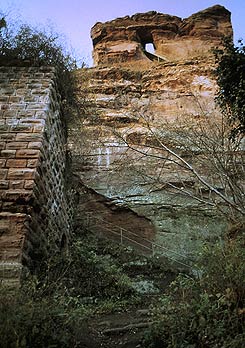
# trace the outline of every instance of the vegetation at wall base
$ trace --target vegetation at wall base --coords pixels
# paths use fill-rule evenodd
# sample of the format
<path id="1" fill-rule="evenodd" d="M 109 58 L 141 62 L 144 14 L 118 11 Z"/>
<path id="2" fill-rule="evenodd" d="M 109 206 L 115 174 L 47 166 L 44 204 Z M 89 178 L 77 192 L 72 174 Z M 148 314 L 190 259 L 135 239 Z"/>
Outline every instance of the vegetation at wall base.
<path id="1" fill-rule="evenodd" d="M 245 340 L 245 288 L 244 284 L 245 274 L 245 260 L 244 239 L 237 239 L 224 244 L 220 243 L 212 247 L 205 247 L 200 261 L 201 272 L 199 278 L 190 277 L 185 275 L 180 275 L 172 284 L 169 290 L 169 294 L 163 296 L 153 311 L 155 322 L 145 337 L 144 346 L 148 348 L 242 348 Z"/>
<path id="2" fill-rule="evenodd" d="M 144 263 L 147 274 L 155 274 L 156 280 L 161 280 L 167 272 L 171 271 L 171 265 L 164 262 L 161 266 L 158 259 L 148 259 L 136 254 L 131 248 L 123 247 L 107 240 L 99 239 L 87 232 L 75 236 L 68 254 L 58 254 L 50 256 L 36 274 L 29 275 L 23 282 L 22 286 L 14 296 L 2 289 L 0 299 L 0 348 L 27 347 L 96 347 L 104 340 L 89 324 L 90 319 L 102 314 L 127 311 L 145 304 L 145 296 L 140 296 L 132 285 L 131 264 L 139 265 Z M 198 266 L 199 272 L 196 276 L 182 272 L 173 282 L 167 292 L 161 291 L 153 300 L 152 320 L 154 324 L 145 336 L 144 345 L 148 348 L 241 348 L 244 339 L 245 299 L 245 289 L 242 281 L 245 277 L 245 260 L 244 241 L 241 236 L 234 239 L 218 243 L 214 246 L 204 246 Z"/>
<path id="3" fill-rule="evenodd" d="M 146 298 L 140 296 L 135 289 L 129 276 L 122 266 L 124 262 L 141 260 L 141 256 L 134 253 L 132 249 L 120 246 L 112 242 L 99 239 L 90 233 L 79 232 L 74 237 L 68 253 L 51 255 L 41 266 L 37 272 L 27 276 L 23 280 L 21 288 L 13 294 L 9 293 L 6 288 L 2 288 L 0 294 L 0 348 L 31 348 L 62 347 L 66 348 L 79 347 L 95 348 L 100 340 L 99 333 L 89 325 L 89 319 L 94 316 L 109 313 L 126 311 L 140 305 Z M 154 264 L 150 259 L 149 267 L 155 268 Z M 165 271 L 163 266 L 161 272 Z"/>

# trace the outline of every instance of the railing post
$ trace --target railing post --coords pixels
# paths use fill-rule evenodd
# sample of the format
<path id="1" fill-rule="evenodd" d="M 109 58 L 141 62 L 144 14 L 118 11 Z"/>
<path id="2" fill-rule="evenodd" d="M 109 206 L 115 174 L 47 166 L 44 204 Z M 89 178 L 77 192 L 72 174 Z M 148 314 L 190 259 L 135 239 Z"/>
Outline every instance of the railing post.
<path id="1" fill-rule="evenodd" d="M 123 231 L 121 227 L 120 229 L 120 238 L 121 246 L 123 243 Z"/>
<path id="2" fill-rule="evenodd" d="M 88 211 L 87 216 L 87 229 L 89 227 L 90 223 L 90 214 Z"/>
<path id="3" fill-rule="evenodd" d="M 156 255 L 155 254 L 155 250 L 153 242 L 152 244 L 152 256 Z"/>

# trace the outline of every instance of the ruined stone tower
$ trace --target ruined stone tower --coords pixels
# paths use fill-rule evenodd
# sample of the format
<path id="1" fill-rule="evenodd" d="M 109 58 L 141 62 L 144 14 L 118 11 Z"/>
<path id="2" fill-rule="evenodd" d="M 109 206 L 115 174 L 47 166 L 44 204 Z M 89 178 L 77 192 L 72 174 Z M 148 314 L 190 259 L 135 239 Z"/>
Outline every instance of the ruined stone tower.
<path id="1" fill-rule="evenodd" d="M 95 65 L 108 64 L 115 64 L 120 62 L 124 62 L 151 59 L 168 61 L 193 58 L 195 56 L 201 56 L 206 55 L 211 48 L 219 45 L 223 36 L 227 36 L 232 37 L 233 33 L 230 19 L 231 13 L 219 4 L 192 15 L 188 18 L 182 19 L 178 17 L 160 13 L 153 11 L 146 13 L 141 13 L 116 19 L 105 23 L 96 23 L 91 31 L 91 35 L 94 47 L 93 56 Z M 155 54 L 146 51 L 146 44 L 152 43 L 155 49 Z"/>

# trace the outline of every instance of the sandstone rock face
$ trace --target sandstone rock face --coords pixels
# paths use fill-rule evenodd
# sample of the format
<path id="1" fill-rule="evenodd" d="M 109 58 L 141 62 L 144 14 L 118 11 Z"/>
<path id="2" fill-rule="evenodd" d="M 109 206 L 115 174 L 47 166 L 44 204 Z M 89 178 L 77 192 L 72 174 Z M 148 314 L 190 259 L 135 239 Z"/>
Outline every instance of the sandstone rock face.
<path id="1" fill-rule="evenodd" d="M 138 60 L 147 61 L 148 59 L 163 60 L 175 60 L 191 58 L 195 56 L 199 56 L 208 55 L 211 48 L 219 45 L 223 36 L 227 36 L 232 37 L 233 33 L 230 18 L 230 12 L 222 6 L 217 5 L 199 12 L 185 19 L 160 13 L 153 11 L 146 13 L 141 13 L 116 19 L 105 23 L 96 23 L 91 32 L 94 50 L 93 51 L 94 65 L 109 64 L 116 64 L 121 62 Z M 149 55 L 145 50 L 147 43 L 152 43 L 155 49 L 155 55 Z"/>
<path id="2" fill-rule="evenodd" d="M 178 136 L 171 131 L 171 127 L 176 127 L 186 120 L 187 124 L 192 127 L 208 117 L 215 117 L 215 107 L 214 98 L 216 86 L 213 74 L 214 62 L 211 57 L 207 58 L 180 61 L 176 63 L 150 63 L 146 66 L 130 64 L 131 65 L 92 68 L 76 73 L 87 99 L 86 115 L 82 123 L 74 127 L 70 140 L 76 174 L 90 191 L 90 196 L 83 196 L 83 200 L 91 201 L 91 190 L 95 192 L 92 201 L 97 202 L 96 193 L 105 197 L 104 203 L 99 199 L 104 208 L 95 209 L 91 206 L 81 204 L 78 213 L 82 218 L 86 210 L 97 216 L 115 216 L 109 221 L 128 230 L 127 218 L 123 219 L 123 209 L 130 209 L 138 215 L 130 220 L 132 230 L 140 235 L 141 217 L 151 221 L 153 228 L 148 225 L 145 236 L 164 247 L 164 251 L 170 258 L 183 260 L 183 256 L 193 257 L 204 238 L 215 239 L 224 226 L 222 220 L 211 210 L 205 208 L 197 201 L 168 189 L 166 185 L 175 185 L 181 188 L 195 186 L 195 180 L 191 174 L 175 169 L 168 161 L 160 160 L 157 156 L 166 155 L 161 149 L 154 149 L 154 137 L 151 133 L 152 130 L 160 133 L 166 144 L 178 145 Z M 149 151 L 157 157 L 143 156 L 145 151 Z M 136 150 L 132 151 L 126 144 L 124 140 Z M 186 159 L 190 158 L 187 153 L 182 152 Z M 153 145 L 150 150 L 144 145 Z"/>
<path id="3" fill-rule="evenodd" d="M 81 201 L 78 205 L 78 216 L 82 221 L 88 212 L 92 226 L 96 226 L 97 218 L 135 233 L 139 238 L 146 239 L 154 246 L 154 252 L 158 252 L 178 262 L 180 266 L 196 258 L 204 241 L 214 242 L 220 237 L 227 226 L 225 221 L 216 209 L 222 203 L 217 197 L 213 200 L 212 192 L 203 182 L 208 179 L 219 193 L 224 191 L 223 179 L 226 173 L 218 180 L 219 173 L 212 164 L 222 162 L 224 126 L 222 118 L 215 104 L 216 84 L 214 74 L 215 64 L 213 55 L 209 52 L 209 48 L 220 44 L 222 36 L 232 36 L 232 28 L 230 20 L 230 12 L 223 7 L 217 5 L 195 14 L 186 19 L 152 12 L 121 18 L 105 23 L 98 23 L 92 28 L 91 35 L 93 40 L 95 68 L 78 71 L 77 76 L 80 82 L 79 91 L 84 99 L 83 115 L 77 123 L 71 124 L 70 145 L 74 161 L 74 172 L 89 192 L 81 191 Z M 154 54 L 145 51 L 146 43 L 153 43 L 155 50 Z M 200 174 L 200 181 L 192 170 L 188 170 L 185 162 L 189 164 Z M 211 157 L 218 146 L 217 157 Z M 96 229 L 98 233 L 102 232 L 101 227 L 97 225 Z M 228 151 L 227 163 L 230 163 Z"/>

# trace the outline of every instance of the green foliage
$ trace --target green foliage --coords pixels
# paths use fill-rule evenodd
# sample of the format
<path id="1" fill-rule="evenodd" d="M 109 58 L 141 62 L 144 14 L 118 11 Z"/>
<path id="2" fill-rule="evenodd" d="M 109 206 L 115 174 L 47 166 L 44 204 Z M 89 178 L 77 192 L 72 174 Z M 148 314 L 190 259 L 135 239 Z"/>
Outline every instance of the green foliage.
<path id="1" fill-rule="evenodd" d="M 50 32 L 46 32 L 32 27 L 28 25 L 21 25 L 16 34 L 9 34 L 4 37 L 4 41 L 1 46 L 1 58 L 4 62 L 4 58 L 13 59 L 24 60 L 28 60 L 33 66 L 48 65 L 57 66 L 67 70 L 71 70 L 76 67 L 74 59 L 68 54 L 65 54 L 64 49 L 59 41 L 59 37 L 57 34 Z"/>
<path id="2" fill-rule="evenodd" d="M 84 336 L 89 335 L 90 333 L 85 321 L 86 315 L 86 311 L 84 307 L 68 303 L 69 299 L 61 296 L 55 295 L 48 297 L 40 296 L 37 290 L 32 294 L 26 285 L 19 293 L 14 296 L 8 295 L 1 293 L 0 302 L 0 336 L 1 338 L 0 347 L 4 348 L 51 347 L 75 347 L 80 344 L 83 345 L 85 341 Z"/>
<path id="3" fill-rule="evenodd" d="M 7 348 L 16 347 L 20 348 L 73 347 L 96 347 L 96 333 L 87 325 L 92 314 L 124 310 L 128 305 L 135 304 L 138 299 L 128 276 L 123 272 L 121 268 L 107 252 L 102 250 L 99 241 L 94 237 L 84 237 L 74 236 L 74 240 L 70 247 L 68 254 L 53 254 L 42 264 L 37 273 L 26 277 L 20 290 L 14 295 L 9 294 L 4 288 L 0 293 L 0 348 Z M 117 252 L 110 247 L 113 254 Z"/>
<path id="4" fill-rule="evenodd" d="M 1 18 L 0 21 L 0 31 L 2 28 L 6 28 L 6 22 L 4 18 Z M 1 30 L 0 32 L 1 34 Z"/>
<path id="5" fill-rule="evenodd" d="M 231 123 L 234 127 L 232 134 L 234 136 L 245 133 L 245 47 L 241 39 L 239 42 L 239 46 L 236 48 L 230 40 L 224 40 L 224 50 L 216 50 L 215 54 L 218 64 L 216 71 L 217 81 L 219 88 L 217 99 L 225 116 L 228 117 Z"/>
<path id="6" fill-rule="evenodd" d="M 224 246 L 218 244 L 213 248 L 208 248 L 204 251 L 201 264 L 202 266 L 202 271 L 199 279 L 184 275 L 180 275 L 175 282 L 173 282 L 168 296 L 163 297 L 154 312 L 156 318 L 156 322 L 148 333 L 145 339 L 145 347 L 150 348 L 231 348 L 233 347 L 241 348 L 245 339 L 244 329 L 245 303 L 245 290 L 242 282 L 245 278 L 245 257 L 244 246 L 241 241 L 234 241 Z"/>
<path id="7" fill-rule="evenodd" d="M 64 258 L 55 255 L 50 257 L 47 261 L 40 273 L 45 276 L 41 281 L 46 284 L 61 284 L 61 287 L 57 285 L 62 292 L 65 287 L 68 296 L 76 296 L 89 298 L 93 303 L 97 303 L 109 297 L 116 300 L 121 299 L 130 298 L 134 293 L 130 280 L 119 265 L 117 265 L 111 257 L 103 251 L 99 251 L 99 241 L 94 237 L 91 236 L 87 237 L 75 239 L 68 255 Z M 53 288 L 46 287 L 45 292 L 49 291 L 53 292 Z"/>
<path id="8" fill-rule="evenodd" d="M 2 18 L 0 21 L 0 65 L 15 66 L 25 65 L 26 66 L 53 66 L 56 68 L 58 85 L 62 100 L 71 105 L 75 104 L 76 99 L 74 91 L 75 91 L 75 80 L 71 73 L 77 66 L 76 59 L 66 49 L 67 44 L 60 34 L 55 33 L 52 29 L 36 28 L 27 24 L 15 25 L 14 20 Z"/>

